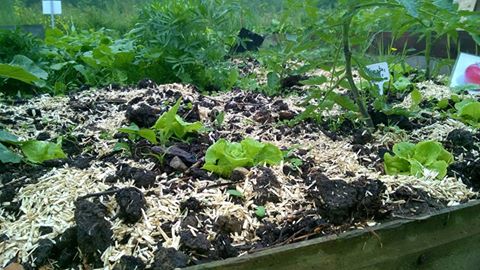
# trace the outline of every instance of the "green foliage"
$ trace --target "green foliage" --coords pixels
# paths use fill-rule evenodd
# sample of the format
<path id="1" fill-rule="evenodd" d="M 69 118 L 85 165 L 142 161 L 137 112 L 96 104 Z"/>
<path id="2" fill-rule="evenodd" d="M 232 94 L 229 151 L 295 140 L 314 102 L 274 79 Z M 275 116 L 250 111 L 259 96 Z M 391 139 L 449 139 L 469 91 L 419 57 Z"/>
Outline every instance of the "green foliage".
<path id="1" fill-rule="evenodd" d="M 61 145 L 61 139 L 58 140 L 56 144 L 48 142 L 34 140 L 20 141 L 18 137 L 14 135 L 3 130 L 0 130 L 0 163 L 19 163 L 22 161 L 22 157 L 14 151 L 15 148 L 20 148 L 24 155 L 27 161 L 34 163 L 42 163 L 47 160 L 56 159 L 66 158 L 66 156 L 62 150 Z"/>
<path id="2" fill-rule="evenodd" d="M 392 175 L 400 174 L 409 175 L 420 177 L 428 175 L 427 170 L 435 173 L 437 179 L 443 179 L 447 173 L 447 166 L 453 162 L 453 156 L 448 151 L 447 152 L 439 142 L 433 141 L 426 141 L 415 144 L 417 145 L 407 142 L 398 143 L 393 146 L 394 157 L 387 152 L 384 157 L 384 164 L 386 173 Z"/>
<path id="3" fill-rule="evenodd" d="M 277 164 L 283 160 L 282 152 L 277 147 L 272 144 L 259 142 L 250 138 L 246 138 L 239 143 L 233 142 L 229 142 L 223 139 L 221 139 L 207 149 L 205 157 L 205 164 L 203 168 L 210 171 L 225 177 L 230 175 L 233 170 L 238 167 L 249 167 L 264 163 L 272 165 Z"/>
<path id="4" fill-rule="evenodd" d="M 255 211 L 255 215 L 259 218 L 261 218 L 265 217 L 266 213 L 266 210 L 264 206 L 258 206 Z"/>
<path id="5" fill-rule="evenodd" d="M 23 67 L 17 66 L 10 64 L 0 64 L 0 77 L 1 77 L 19 80 L 28 84 L 32 84 L 36 81 L 40 80 L 40 78 L 39 78 L 30 72 L 24 69 Z"/>
<path id="6" fill-rule="evenodd" d="M 140 21 L 130 34 L 134 38 L 145 47 L 139 52 L 142 57 L 138 61 L 140 68 L 145 72 L 146 76 L 158 82 L 166 82 L 181 81 L 187 83 L 193 83 L 203 89 L 212 90 L 222 90 L 231 88 L 237 79 L 235 74 L 228 65 L 224 66 L 225 58 L 231 47 L 235 42 L 235 37 L 238 31 L 236 18 L 235 7 L 231 2 L 220 0 L 201 1 L 193 0 L 169 1 L 157 0 L 147 7 L 143 9 Z"/>
<path id="7" fill-rule="evenodd" d="M 134 122 L 128 127 L 119 128 L 119 131 L 129 134 L 131 139 L 133 140 L 139 137 L 146 139 L 153 144 L 157 144 L 159 139 L 161 144 L 167 144 L 173 136 L 178 139 L 184 139 L 188 134 L 200 132 L 204 128 L 202 123 L 198 121 L 193 123 L 189 123 L 183 120 L 177 113 L 180 107 L 182 101 L 180 97 L 177 101 L 175 105 L 171 107 L 168 111 L 162 114 L 157 120 L 153 127 L 149 128 L 139 128 Z"/>
<path id="8" fill-rule="evenodd" d="M 47 160 L 56 159 L 67 158 L 63 151 L 61 147 L 61 139 L 56 144 L 48 142 L 41 141 L 32 140 L 21 143 L 21 149 L 27 160 L 33 163 L 42 163 Z"/>
<path id="9" fill-rule="evenodd" d="M 33 36 L 29 33 L 24 32 L 20 30 L 13 31 L 11 30 L 4 30 L 0 29 L 0 48 L 2 48 L 0 51 L 0 63 L 7 63 L 12 61 L 14 56 L 19 55 L 25 55 L 34 61 L 38 61 L 41 57 L 41 53 L 38 51 L 41 46 L 41 40 Z"/>
<path id="10" fill-rule="evenodd" d="M 480 102 L 473 100 L 467 99 L 455 104 L 455 109 L 456 107 L 457 113 L 453 116 L 459 119 L 463 122 L 468 124 L 476 128 L 480 128 Z"/>
<path id="11" fill-rule="evenodd" d="M 228 194 L 232 196 L 242 198 L 244 195 L 239 191 L 235 189 L 231 189 L 227 191 Z"/>

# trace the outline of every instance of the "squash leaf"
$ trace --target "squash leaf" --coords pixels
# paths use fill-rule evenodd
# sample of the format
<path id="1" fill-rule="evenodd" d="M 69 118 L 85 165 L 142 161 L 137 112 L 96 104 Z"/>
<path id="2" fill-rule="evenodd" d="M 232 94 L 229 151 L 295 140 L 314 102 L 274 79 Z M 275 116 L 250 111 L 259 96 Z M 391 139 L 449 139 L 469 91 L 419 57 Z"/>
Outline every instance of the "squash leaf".
<path id="1" fill-rule="evenodd" d="M 0 143 L 0 162 L 3 163 L 20 163 L 22 159 L 22 157 L 16 154 L 9 149 L 4 145 Z"/>

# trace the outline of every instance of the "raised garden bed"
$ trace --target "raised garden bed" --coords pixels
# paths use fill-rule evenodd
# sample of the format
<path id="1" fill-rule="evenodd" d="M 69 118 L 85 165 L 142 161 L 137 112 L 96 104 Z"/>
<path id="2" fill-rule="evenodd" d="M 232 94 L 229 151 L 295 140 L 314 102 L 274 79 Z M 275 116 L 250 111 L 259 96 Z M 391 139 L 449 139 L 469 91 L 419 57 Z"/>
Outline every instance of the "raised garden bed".
<path id="1" fill-rule="evenodd" d="M 0 262 L 3 267 L 13 260 L 20 260 L 26 265 L 68 268 L 81 265 L 98 268 L 132 269 L 132 265 L 162 269 L 203 264 L 198 267 L 246 269 L 292 266 L 302 269 L 319 265 L 345 267 L 355 265 L 362 267 L 396 265 L 390 256 L 398 251 L 398 259 L 418 260 L 429 265 L 430 254 L 454 249 L 465 255 L 457 243 L 466 237 L 473 248 L 478 235 L 477 202 L 458 208 L 449 207 L 477 199 L 479 133 L 462 122 L 434 113 L 418 120 L 392 119 L 401 129 L 379 126 L 375 134 L 356 128 L 347 120 L 335 131 L 329 126 L 306 120 L 292 126 L 285 124 L 304 110 L 296 105 L 302 100 L 302 91 L 287 97 L 268 97 L 257 93 L 237 91 L 211 96 L 201 95 L 194 87 L 178 84 L 157 86 L 143 82 L 140 88 L 108 88 L 95 91 L 84 91 L 61 97 L 44 96 L 0 107 L 0 124 L 20 137 L 55 141 L 58 136 L 63 136 L 63 147 L 69 159 L 49 161 L 40 166 L 22 165 L 1 165 Z M 447 177 L 440 181 L 434 177 L 392 176 L 384 174 L 383 156 L 395 142 L 437 140 L 453 153 L 456 161 L 449 168 Z M 247 137 L 271 143 L 285 151 L 285 161 L 275 166 L 257 166 L 236 171 L 229 177 L 221 177 L 201 169 L 207 148 L 221 138 L 237 142 Z M 181 97 L 179 115 L 189 122 L 200 121 L 208 128 L 203 133 L 191 135 L 188 141 L 171 141 L 168 150 L 161 150 L 146 140 L 130 138 L 117 130 L 134 122 L 141 127 L 149 127 Z M 417 84 L 424 97 L 439 98 L 450 95 L 450 88 L 431 82 Z M 470 140 L 468 145 L 458 146 L 459 134 L 465 134 Z M 342 256 L 346 245 L 353 249 L 346 258 Z M 237 256 L 224 263 L 202 264 Z M 432 267 L 443 260 L 431 260 Z M 360 260 L 361 251 L 370 252 Z M 224 112 L 224 121 L 219 120 L 220 112 Z M 465 265 L 475 262 L 470 256 Z M 258 213 L 263 206 L 266 214 Z M 437 226 L 443 219 L 445 226 Z"/>

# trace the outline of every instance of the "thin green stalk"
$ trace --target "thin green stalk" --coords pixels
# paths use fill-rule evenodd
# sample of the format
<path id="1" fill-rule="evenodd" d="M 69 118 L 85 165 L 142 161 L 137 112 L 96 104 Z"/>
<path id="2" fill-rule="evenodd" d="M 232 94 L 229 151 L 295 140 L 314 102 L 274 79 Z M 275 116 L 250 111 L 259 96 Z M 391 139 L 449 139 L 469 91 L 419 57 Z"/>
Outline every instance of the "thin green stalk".
<path id="1" fill-rule="evenodd" d="M 373 129 L 374 125 L 372 120 L 364 103 L 362 98 L 360 96 L 359 91 L 353 79 L 352 66 L 352 53 L 350 49 L 349 36 L 350 27 L 352 19 L 354 14 L 353 13 L 347 13 L 344 18 L 343 31 L 343 44 L 345 60 L 345 67 L 346 77 L 350 85 L 351 90 L 355 100 L 359 108 L 360 112 L 365 119 L 369 127 Z"/>

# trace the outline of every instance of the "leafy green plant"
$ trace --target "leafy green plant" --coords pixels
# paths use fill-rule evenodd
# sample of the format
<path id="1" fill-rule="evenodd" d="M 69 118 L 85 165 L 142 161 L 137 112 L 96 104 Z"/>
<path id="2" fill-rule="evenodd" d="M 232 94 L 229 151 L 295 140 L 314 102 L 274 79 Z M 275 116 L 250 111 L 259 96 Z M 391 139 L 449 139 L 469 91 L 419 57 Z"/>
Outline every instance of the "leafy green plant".
<path id="1" fill-rule="evenodd" d="M 402 174 L 405 175 L 412 175 L 418 177 L 426 176 L 434 174 L 437 179 L 442 179 L 446 176 L 448 165 L 454 161 L 452 154 L 445 150 L 439 142 L 433 141 L 425 141 L 417 144 L 406 142 L 395 144 L 393 148 L 394 156 L 387 153 L 384 156 L 384 164 L 386 173 L 392 175 Z"/>
<path id="2" fill-rule="evenodd" d="M 225 57 L 234 43 L 237 32 L 236 8 L 230 1 L 220 0 L 204 1 L 188 0 L 174 1 L 156 0 L 142 10 L 139 22 L 129 35 L 133 39 L 137 40 L 142 47 L 138 54 L 137 63 L 141 71 L 148 77 L 158 82 L 178 82 L 193 83 L 205 90 L 218 90 L 229 89 L 236 81 L 238 74 L 230 65 L 226 64 Z"/>
<path id="3" fill-rule="evenodd" d="M 61 147 L 61 138 L 55 143 L 33 140 L 22 141 L 16 136 L 3 130 L 0 130 L 0 163 L 20 163 L 23 158 L 12 149 L 16 148 L 20 148 L 28 162 L 35 163 L 42 163 L 47 160 L 65 158 L 67 158 Z"/>
<path id="4" fill-rule="evenodd" d="M 205 162 L 204 169 L 218 174 L 222 176 L 229 176 L 234 169 L 238 167 L 249 167 L 264 163 L 272 165 L 280 163 L 283 159 L 282 152 L 275 145 L 268 143 L 262 143 L 250 138 L 246 138 L 239 143 L 233 142 L 229 142 L 224 139 L 219 140 L 208 148 L 205 157 Z"/>
<path id="5" fill-rule="evenodd" d="M 258 206 L 255 211 L 255 215 L 259 218 L 261 219 L 261 218 L 265 217 L 266 213 L 266 210 L 264 206 Z"/>
<path id="6" fill-rule="evenodd" d="M 476 128 L 480 128 L 480 103 L 479 101 L 467 99 L 462 101 L 455 104 L 455 107 L 457 111 L 458 112 L 454 114 L 454 117 L 459 119 L 463 122 L 468 124 Z"/>
<path id="7" fill-rule="evenodd" d="M 147 140 L 153 144 L 157 144 L 159 139 L 161 144 L 166 144 L 173 137 L 180 139 L 184 139 L 187 134 L 199 132 L 204 128 L 203 124 L 198 121 L 193 123 L 189 123 L 185 121 L 177 114 L 182 101 L 181 97 L 168 111 L 162 114 L 151 128 L 139 128 L 134 122 L 128 127 L 119 128 L 119 131 L 129 134 L 131 139 L 135 139 L 137 137 L 141 137 Z"/>

